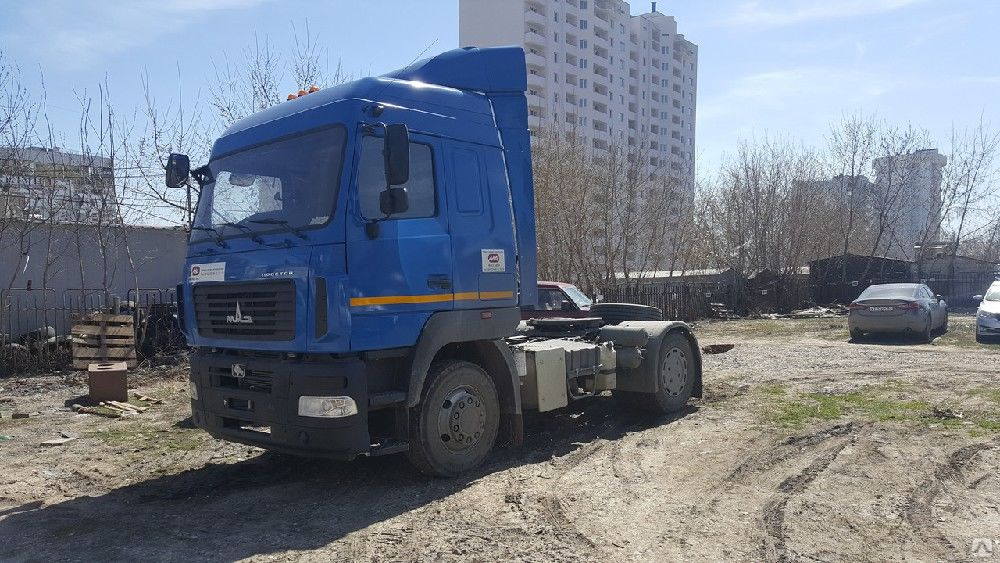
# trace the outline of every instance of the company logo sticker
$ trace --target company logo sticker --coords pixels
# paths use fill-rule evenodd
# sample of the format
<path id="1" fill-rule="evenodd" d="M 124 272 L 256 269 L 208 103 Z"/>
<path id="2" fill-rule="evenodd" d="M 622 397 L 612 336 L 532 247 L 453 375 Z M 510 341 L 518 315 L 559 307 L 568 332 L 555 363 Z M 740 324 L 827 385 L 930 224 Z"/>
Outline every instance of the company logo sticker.
<path id="1" fill-rule="evenodd" d="M 207 281 L 225 281 L 225 274 L 226 262 L 214 262 L 216 263 L 194 264 L 190 266 L 188 281 L 192 283 Z"/>
<path id="2" fill-rule="evenodd" d="M 505 253 L 503 249 L 481 249 L 482 272 L 506 272 Z"/>

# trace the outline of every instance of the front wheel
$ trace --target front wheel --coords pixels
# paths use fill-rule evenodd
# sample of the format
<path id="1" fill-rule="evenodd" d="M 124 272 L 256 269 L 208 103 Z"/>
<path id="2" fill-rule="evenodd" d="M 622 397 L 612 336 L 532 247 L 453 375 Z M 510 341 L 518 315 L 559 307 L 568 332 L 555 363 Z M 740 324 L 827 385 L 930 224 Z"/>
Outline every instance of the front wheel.
<path id="1" fill-rule="evenodd" d="M 417 469 L 426 474 L 444 477 L 456 475 L 474 468 L 483 462 L 493 448 L 499 429 L 500 408 L 497 393 L 492 380 L 482 368 L 467 361 L 447 360 L 431 366 L 425 391 L 420 404 L 411 409 L 409 455 L 410 460 Z"/>

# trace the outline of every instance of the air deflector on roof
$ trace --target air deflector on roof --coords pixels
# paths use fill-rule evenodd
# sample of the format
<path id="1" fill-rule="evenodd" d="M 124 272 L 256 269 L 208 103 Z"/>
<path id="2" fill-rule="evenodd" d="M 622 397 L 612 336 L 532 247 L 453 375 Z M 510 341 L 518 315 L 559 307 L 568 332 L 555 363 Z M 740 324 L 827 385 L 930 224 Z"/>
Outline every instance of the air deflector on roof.
<path id="1" fill-rule="evenodd" d="M 495 93 L 504 92 L 522 92 L 526 90 L 526 71 L 524 53 L 522 47 L 496 47 L 486 48 L 466 47 L 445 52 L 433 57 L 419 61 L 403 69 L 387 73 L 385 77 L 424 82 L 464 90 Z"/>

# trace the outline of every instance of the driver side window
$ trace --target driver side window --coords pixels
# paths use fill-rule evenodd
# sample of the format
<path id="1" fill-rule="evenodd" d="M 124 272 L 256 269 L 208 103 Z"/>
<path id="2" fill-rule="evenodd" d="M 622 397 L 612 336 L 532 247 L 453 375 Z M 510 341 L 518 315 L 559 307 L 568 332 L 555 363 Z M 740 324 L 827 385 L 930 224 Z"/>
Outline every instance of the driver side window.
<path id="1" fill-rule="evenodd" d="M 408 181 L 400 187 L 404 187 L 408 195 L 409 207 L 407 211 L 393 215 L 390 219 L 399 219 L 433 217 L 436 213 L 436 191 L 432 151 L 430 145 L 410 142 L 410 168 Z M 358 176 L 358 190 L 362 215 L 366 220 L 381 219 L 383 215 L 379 208 L 380 194 L 386 187 L 382 137 L 363 136 Z"/>

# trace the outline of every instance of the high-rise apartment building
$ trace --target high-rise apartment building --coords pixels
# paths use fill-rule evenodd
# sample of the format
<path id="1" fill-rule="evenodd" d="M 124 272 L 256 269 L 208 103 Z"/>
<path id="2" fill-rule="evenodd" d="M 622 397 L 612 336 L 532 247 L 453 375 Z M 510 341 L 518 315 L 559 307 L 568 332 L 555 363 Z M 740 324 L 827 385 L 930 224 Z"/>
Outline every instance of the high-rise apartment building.
<path id="1" fill-rule="evenodd" d="M 942 184 L 942 171 L 948 159 L 936 149 L 923 149 L 911 153 L 877 158 L 873 162 L 876 179 L 877 196 L 886 206 L 885 212 L 892 216 L 894 244 L 889 253 L 892 257 L 913 258 L 914 246 L 936 240 L 940 236 Z"/>
<path id="2" fill-rule="evenodd" d="M 10 219 L 67 223 L 86 223 L 109 222 L 118 215 L 115 193 L 113 163 L 111 159 L 99 156 L 86 156 L 56 149 L 37 147 L 13 148 L 0 146 L 0 219 Z"/>
<path id="3" fill-rule="evenodd" d="M 525 49 L 528 74 L 529 125 L 533 132 L 547 128 L 571 132 L 588 147 L 601 152 L 616 148 L 645 150 L 649 172 L 675 178 L 686 188 L 693 191 L 698 47 L 677 33 L 676 19 L 657 12 L 653 1 L 652 12 L 632 17 L 629 4 L 621 0 L 460 0 L 460 43 L 464 46 L 520 45 Z"/>

